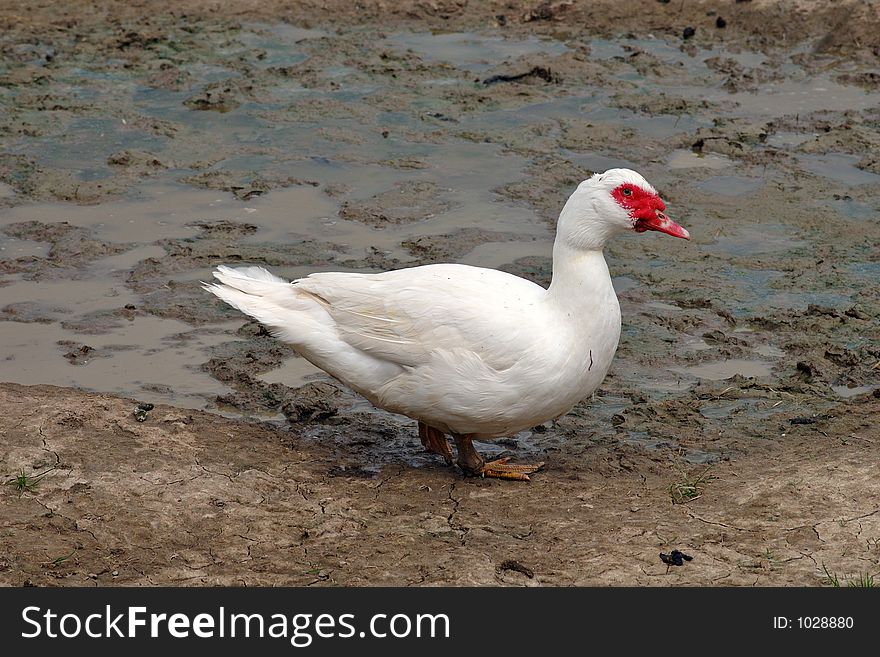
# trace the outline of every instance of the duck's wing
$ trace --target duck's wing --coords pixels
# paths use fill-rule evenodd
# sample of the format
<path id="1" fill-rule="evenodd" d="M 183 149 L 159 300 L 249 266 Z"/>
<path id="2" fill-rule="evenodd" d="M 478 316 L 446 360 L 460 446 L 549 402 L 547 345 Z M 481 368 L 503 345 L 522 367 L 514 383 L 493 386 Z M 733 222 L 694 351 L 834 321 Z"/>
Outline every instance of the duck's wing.
<path id="1" fill-rule="evenodd" d="M 428 361 L 436 350 L 466 350 L 478 354 L 484 363 L 496 369 L 505 369 L 518 359 L 524 346 L 525 333 L 534 333 L 533 322 L 528 321 L 546 290 L 529 281 L 500 271 L 463 265 L 431 265 L 376 274 L 316 273 L 294 282 L 294 289 L 313 298 L 332 317 L 340 338 L 357 349 L 403 366 L 415 366 Z"/>

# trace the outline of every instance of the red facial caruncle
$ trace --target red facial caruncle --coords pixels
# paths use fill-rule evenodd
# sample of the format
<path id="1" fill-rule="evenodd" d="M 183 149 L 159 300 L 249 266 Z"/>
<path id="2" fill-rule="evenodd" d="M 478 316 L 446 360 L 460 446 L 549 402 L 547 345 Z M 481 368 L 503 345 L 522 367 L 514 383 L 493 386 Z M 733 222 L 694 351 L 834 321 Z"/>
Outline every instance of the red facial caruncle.
<path id="1" fill-rule="evenodd" d="M 675 237 L 689 239 L 689 232 L 665 214 L 665 204 L 655 192 L 646 190 L 637 185 L 630 183 L 624 183 L 615 188 L 611 193 L 612 196 L 619 205 L 624 208 L 633 220 L 633 230 L 640 233 L 649 230 L 653 230 L 666 233 Z"/>

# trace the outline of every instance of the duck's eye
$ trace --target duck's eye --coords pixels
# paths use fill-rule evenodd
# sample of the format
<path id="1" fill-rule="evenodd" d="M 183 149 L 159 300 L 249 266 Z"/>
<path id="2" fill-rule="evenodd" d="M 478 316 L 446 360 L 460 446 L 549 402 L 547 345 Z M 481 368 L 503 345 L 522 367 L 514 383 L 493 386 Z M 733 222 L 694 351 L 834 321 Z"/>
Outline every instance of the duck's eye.
<path id="1" fill-rule="evenodd" d="M 622 191 L 623 195 L 628 197 L 632 195 L 632 193 L 633 193 L 631 188 L 625 187 Z"/>

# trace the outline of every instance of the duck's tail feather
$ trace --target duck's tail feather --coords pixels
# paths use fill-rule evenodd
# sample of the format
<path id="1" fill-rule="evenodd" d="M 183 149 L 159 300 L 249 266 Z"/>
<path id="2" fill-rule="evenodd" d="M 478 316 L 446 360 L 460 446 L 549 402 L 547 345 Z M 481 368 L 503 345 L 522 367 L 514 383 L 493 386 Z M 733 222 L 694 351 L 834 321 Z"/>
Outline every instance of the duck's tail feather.
<path id="1" fill-rule="evenodd" d="M 289 285 L 289 281 L 274 275 L 264 268 L 255 266 L 236 268 L 220 265 L 212 275 L 225 285 L 250 294 L 260 294 L 269 289 L 274 289 L 277 284 Z"/>
<path id="2" fill-rule="evenodd" d="M 316 295 L 300 288 L 297 284 L 275 276 L 261 267 L 232 268 L 220 265 L 213 273 L 218 282 L 202 284 L 203 288 L 236 309 L 260 322 L 275 336 L 293 345 L 298 352 L 314 364 L 364 394 L 374 387 L 373 380 L 384 381 L 401 373 L 401 368 L 396 364 L 371 356 L 340 339 L 334 322 Z"/>
<path id="3" fill-rule="evenodd" d="M 290 323 L 292 307 L 296 296 L 290 282 L 272 274 L 262 267 L 253 267 L 233 268 L 220 265 L 212 274 L 220 283 L 203 283 L 202 287 L 233 307 L 277 331 Z"/>

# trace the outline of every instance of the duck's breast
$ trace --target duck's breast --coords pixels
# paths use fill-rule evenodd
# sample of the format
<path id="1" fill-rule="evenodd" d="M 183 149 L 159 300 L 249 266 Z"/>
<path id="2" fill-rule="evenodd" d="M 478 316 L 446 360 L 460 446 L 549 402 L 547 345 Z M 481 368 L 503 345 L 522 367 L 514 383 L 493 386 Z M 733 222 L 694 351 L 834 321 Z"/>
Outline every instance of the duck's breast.
<path id="1" fill-rule="evenodd" d="M 573 317 L 550 304 L 541 303 L 528 314 L 512 315 L 506 319 L 516 324 L 518 342 L 507 346 L 503 367 L 494 366 L 484 354 L 492 353 L 497 361 L 497 349 L 487 345 L 485 351 L 472 345 L 450 346 L 434 350 L 427 362 L 412 368 L 388 382 L 375 396 L 374 404 L 420 419 L 444 431 L 491 436 L 509 435 L 560 416 L 594 391 L 605 377 L 617 346 L 620 328 L 619 308 L 615 296 L 606 309 L 589 317 Z M 495 315 L 499 332 L 503 332 L 504 318 Z"/>

